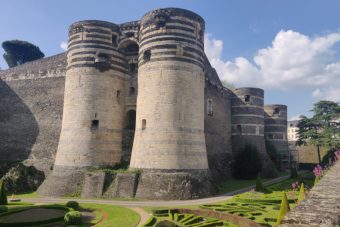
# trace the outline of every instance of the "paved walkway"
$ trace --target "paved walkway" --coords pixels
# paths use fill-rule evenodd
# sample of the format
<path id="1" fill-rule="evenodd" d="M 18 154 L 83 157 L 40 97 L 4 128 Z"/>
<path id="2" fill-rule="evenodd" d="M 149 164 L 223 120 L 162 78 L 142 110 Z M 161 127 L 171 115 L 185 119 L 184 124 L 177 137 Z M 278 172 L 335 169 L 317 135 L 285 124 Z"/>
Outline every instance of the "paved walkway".
<path id="1" fill-rule="evenodd" d="M 140 220 L 137 226 L 138 227 L 142 227 L 143 224 L 148 220 L 151 215 L 152 214 L 147 213 L 144 209 L 137 207 L 132 207 L 131 209 L 138 213 L 140 217 Z"/>

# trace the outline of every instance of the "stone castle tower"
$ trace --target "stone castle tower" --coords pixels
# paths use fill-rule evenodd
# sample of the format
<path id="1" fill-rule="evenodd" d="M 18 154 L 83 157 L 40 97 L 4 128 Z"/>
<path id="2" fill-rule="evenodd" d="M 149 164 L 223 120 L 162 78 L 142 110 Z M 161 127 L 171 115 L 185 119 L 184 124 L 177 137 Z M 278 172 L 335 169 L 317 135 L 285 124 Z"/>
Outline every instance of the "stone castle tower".
<path id="1" fill-rule="evenodd" d="M 204 53 L 204 40 L 205 22 L 199 15 L 187 10 L 175 8 L 165 8 L 152 11 L 143 16 L 141 20 L 118 24 L 102 21 L 90 20 L 73 23 L 70 27 L 67 53 L 0 72 L 0 85 L 14 90 L 3 95 L 13 95 L 5 100 L 18 104 L 18 95 L 28 106 L 22 104 L 20 108 L 29 110 L 20 118 L 32 124 L 32 119 L 36 119 L 35 125 L 26 130 L 34 130 L 36 136 L 29 141 L 22 151 L 11 143 L 16 134 L 10 135 L 0 127 L 0 136 L 9 139 L 4 141 L 3 147 L 12 147 L 16 149 L 19 157 L 26 159 L 45 172 L 48 176 L 37 192 L 43 195 L 56 196 L 79 194 L 85 197 L 135 197 L 153 199 L 188 199 L 206 196 L 214 193 L 213 183 L 231 176 L 233 156 L 248 143 L 257 147 L 264 161 L 265 173 L 272 172 L 273 164 L 267 155 L 265 141 L 269 140 L 281 153 L 288 151 L 286 132 L 287 109 L 284 105 L 264 106 L 264 90 L 257 88 L 239 88 L 231 91 L 223 86 L 217 74 Z M 118 165 L 129 162 L 129 170 L 123 173 L 110 173 L 101 169 Z M 47 101 L 53 104 L 49 109 L 40 104 Z M 53 170 L 51 166 L 45 165 L 54 161 Z M 31 83 L 22 83 L 28 80 L 35 80 Z M 26 150 L 32 150 L 28 157 Z M 17 111 L 11 107 L 9 111 Z M 41 86 L 49 89 L 42 90 Z"/>

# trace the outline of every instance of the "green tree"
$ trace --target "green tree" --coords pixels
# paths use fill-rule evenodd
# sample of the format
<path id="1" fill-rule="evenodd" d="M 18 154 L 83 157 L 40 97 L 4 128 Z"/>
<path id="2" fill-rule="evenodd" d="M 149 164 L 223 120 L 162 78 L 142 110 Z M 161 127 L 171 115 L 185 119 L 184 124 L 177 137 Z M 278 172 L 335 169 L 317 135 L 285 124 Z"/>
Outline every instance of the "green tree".
<path id="1" fill-rule="evenodd" d="M 314 107 L 311 111 L 315 114 L 310 118 L 301 115 L 301 119 L 297 125 L 299 129 L 298 134 L 298 139 L 297 144 L 300 145 L 304 144 L 308 144 L 316 146 L 318 155 L 319 163 L 321 162 L 320 147 L 322 146 L 332 148 L 340 148 L 340 108 L 339 104 L 335 102 L 322 100 L 314 104 Z"/>
<path id="2" fill-rule="evenodd" d="M 2 180 L 0 180 L 0 205 L 6 205 L 8 204 L 7 199 L 7 195 L 4 181 Z"/>
<path id="3" fill-rule="evenodd" d="M 5 60 L 10 68 L 19 65 L 23 64 L 27 62 L 43 58 L 45 55 L 40 51 L 39 47 L 35 46 L 35 45 L 25 41 L 17 40 L 10 40 L 2 43 L 2 46 L 5 51 L 4 55 L 3 56 Z"/>

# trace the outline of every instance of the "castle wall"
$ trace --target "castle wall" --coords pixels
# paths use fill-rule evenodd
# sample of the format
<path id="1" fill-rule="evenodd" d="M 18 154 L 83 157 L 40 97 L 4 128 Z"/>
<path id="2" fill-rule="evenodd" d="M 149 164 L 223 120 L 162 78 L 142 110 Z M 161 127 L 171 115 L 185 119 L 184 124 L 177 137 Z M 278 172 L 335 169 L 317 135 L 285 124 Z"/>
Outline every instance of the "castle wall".
<path id="1" fill-rule="evenodd" d="M 63 103 L 65 76 L 66 58 L 65 54 L 60 54 L 51 57 L 34 61 L 6 70 L 0 71 L 0 140 L 0 165 L 3 166 L 7 163 L 22 161 L 28 158 L 27 162 L 33 165 L 47 173 L 53 164 L 61 128 L 61 118 L 63 110 Z"/>
<path id="2" fill-rule="evenodd" d="M 222 86 L 215 83 L 210 79 L 209 75 L 206 75 L 205 92 L 205 106 L 204 127 L 209 167 L 215 180 L 223 179 L 231 176 L 231 163 L 232 159 L 231 138 L 231 98 L 230 100 L 231 92 L 226 89 L 222 89 Z"/>

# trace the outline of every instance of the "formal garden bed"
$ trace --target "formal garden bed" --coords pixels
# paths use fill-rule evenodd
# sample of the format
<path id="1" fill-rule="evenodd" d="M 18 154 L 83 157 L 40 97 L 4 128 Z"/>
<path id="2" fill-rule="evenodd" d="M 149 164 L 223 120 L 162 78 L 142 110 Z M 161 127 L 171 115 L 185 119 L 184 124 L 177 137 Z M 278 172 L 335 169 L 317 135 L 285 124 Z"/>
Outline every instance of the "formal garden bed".
<path id="1" fill-rule="evenodd" d="M 79 204 L 73 201 L 65 204 L 36 205 L 25 203 L 10 203 L 7 205 L 0 206 L 0 227 L 39 226 L 39 227 L 56 226 L 78 226 L 87 227 L 91 226 L 106 227 L 119 227 L 124 226 L 129 227 L 133 227 L 137 225 L 140 219 L 139 215 L 137 213 L 130 209 L 122 207 L 109 205 L 91 204 Z"/>

